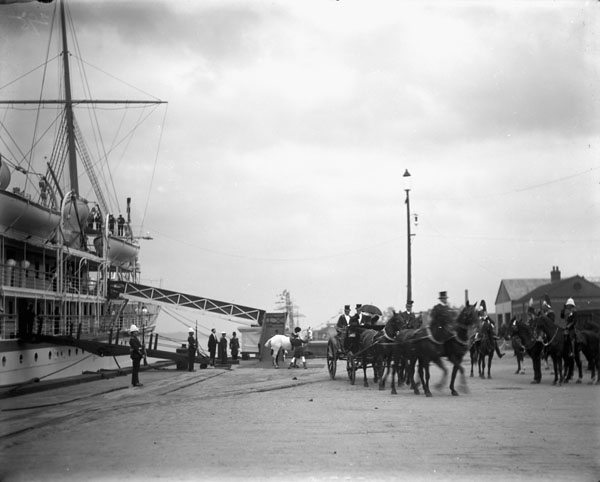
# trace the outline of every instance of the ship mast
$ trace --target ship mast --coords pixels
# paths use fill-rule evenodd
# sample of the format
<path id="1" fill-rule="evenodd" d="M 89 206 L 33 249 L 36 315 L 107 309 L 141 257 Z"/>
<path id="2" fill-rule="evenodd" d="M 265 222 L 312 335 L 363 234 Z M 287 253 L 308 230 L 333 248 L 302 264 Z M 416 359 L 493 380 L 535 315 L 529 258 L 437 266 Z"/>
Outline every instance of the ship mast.
<path id="1" fill-rule="evenodd" d="M 65 81 L 65 107 L 67 134 L 68 143 L 69 163 L 70 187 L 75 194 L 79 192 L 78 186 L 77 161 L 75 146 L 73 106 L 71 92 L 70 76 L 69 55 L 67 41 L 65 13 L 64 1 L 60 1 L 60 8 L 61 27 L 62 37 L 62 51 Z"/>

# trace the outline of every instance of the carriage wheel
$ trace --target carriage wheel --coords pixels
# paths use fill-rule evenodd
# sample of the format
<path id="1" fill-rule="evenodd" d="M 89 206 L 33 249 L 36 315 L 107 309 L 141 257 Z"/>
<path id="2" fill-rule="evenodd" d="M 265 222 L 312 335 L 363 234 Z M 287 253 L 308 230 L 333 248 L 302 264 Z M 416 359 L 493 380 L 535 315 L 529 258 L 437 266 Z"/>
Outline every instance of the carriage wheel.
<path id="1" fill-rule="evenodd" d="M 327 347 L 327 365 L 330 377 L 332 380 L 335 379 L 337 364 L 337 351 L 332 340 L 329 340 Z"/>
<path id="2" fill-rule="evenodd" d="M 355 385 L 356 375 L 356 360 L 352 353 L 348 353 L 347 363 L 347 367 L 348 375 L 351 385 Z"/>

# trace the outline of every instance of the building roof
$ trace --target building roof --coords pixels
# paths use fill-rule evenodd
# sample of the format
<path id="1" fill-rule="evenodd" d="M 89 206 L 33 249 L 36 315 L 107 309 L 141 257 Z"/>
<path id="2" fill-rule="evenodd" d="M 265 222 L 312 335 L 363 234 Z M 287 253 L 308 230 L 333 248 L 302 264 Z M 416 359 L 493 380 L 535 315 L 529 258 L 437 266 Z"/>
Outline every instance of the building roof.
<path id="1" fill-rule="evenodd" d="M 550 283 L 550 279 L 502 279 L 495 303 L 496 304 L 508 301 L 513 301 L 519 299 L 539 287 Z"/>

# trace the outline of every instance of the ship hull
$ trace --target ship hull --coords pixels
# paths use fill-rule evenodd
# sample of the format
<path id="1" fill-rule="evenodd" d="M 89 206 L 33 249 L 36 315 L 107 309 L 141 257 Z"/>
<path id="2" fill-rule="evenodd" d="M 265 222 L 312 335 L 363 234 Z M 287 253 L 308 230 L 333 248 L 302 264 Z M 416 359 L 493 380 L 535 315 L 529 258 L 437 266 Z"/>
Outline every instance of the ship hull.
<path id="1" fill-rule="evenodd" d="M 122 356 L 97 356 L 77 347 L 46 343 L 34 343 L 9 340 L 0 341 L 0 353 L 5 362 L 0 373 L 0 386 L 9 386 L 44 380 L 56 380 L 81 375 L 85 373 L 119 369 L 131 366 L 131 360 L 128 355 Z"/>

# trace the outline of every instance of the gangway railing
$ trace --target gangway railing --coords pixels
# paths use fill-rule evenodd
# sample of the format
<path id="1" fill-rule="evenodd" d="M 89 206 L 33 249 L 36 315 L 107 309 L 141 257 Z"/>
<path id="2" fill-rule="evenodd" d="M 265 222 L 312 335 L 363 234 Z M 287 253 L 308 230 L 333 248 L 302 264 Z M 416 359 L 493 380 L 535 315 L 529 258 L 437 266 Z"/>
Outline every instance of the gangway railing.
<path id="1" fill-rule="evenodd" d="M 168 290 L 160 288 L 122 281 L 109 281 L 109 298 L 115 299 L 120 297 L 134 301 L 148 300 L 154 303 L 160 303 L 202 310 L 213 313 L 241 318 L 253 321 L 261 326 L 266 314 L 265 310 L 240 305 Z"/>

